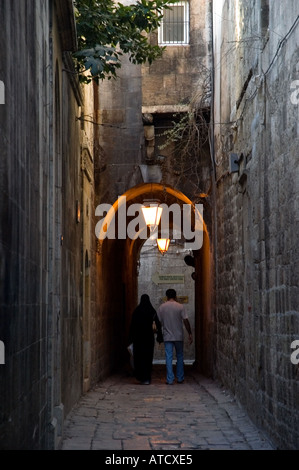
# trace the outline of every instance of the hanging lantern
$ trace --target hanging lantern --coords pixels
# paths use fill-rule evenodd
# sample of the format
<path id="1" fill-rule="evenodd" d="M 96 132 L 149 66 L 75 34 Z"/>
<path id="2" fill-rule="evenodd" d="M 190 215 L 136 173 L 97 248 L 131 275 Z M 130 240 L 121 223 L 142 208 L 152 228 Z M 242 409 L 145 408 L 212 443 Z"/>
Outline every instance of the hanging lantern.
<path id="1" fill-rule="evenodd" d="M 142 210 L 146 225 L 150 228 L 151 232 L 155 230 L 159 224 L 161 217 L 163 208 L 161 206 L 160 208 L 158 203 L 151 203 L 145 206 L 142 206 Z"/>
<path id="2" fill-rule="evenodd" d="M 167 251 L 169 247 L 170 241 L 170 239 L 168 238 L 160 238 L 162 239 L 157 239 L 157 245 L 159 250 L 162 254 L 163 256 Z"/>

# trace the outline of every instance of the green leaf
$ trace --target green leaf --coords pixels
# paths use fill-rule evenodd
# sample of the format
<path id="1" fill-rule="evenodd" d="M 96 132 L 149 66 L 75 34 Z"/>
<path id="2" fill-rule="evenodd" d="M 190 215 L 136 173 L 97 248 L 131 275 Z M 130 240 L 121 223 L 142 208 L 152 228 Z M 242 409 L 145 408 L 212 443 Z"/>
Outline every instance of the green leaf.
<path id="1" fill-rule="evenodd" d="M 168 0 L 138 0 L 135 4 L 129 5 L 117 4 L 112 0 L 74 0 L 78 40 L 78 51 L 73 55 L 77 59 L 80 74 L 85 73 L 87 65 L 92 77 L 97 80 L 107 77 L 116 76 L 116 69 L 120 67 L 119 56 L 128 52 L 131 62 L 140 64 L 147 61 L 151 62 L 162 55 L 164 48 L 151 45 L 144 33 L 149 33 L 157 29 L 161 21 L 164 8 L 169 8 L 168 4 L 175 2 Z M 85 75 L 81 80 L 86 81 Z M 120 49 L 116 50 L 117 45 Z"/>

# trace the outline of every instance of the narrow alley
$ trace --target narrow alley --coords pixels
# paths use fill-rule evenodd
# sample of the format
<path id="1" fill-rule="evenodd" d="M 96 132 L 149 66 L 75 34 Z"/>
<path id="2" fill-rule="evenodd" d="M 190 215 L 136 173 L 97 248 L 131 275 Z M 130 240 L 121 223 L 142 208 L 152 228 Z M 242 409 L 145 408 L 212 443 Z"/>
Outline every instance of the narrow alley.
<path id="1" fill-rule="evenodd" d="M 0 450 L 98 450 L 107 451 L 299 450 L 299 0 L 34 0 L 0 0 Z M 168 364 L 168 382 L 174 382 L 169 365 L 178 358 L 178 380 L 182 382 L 183 359 L 186 365 L 185 383 L 166 385 L 164 366 Z M 151 385 L 138 385 L 127 364 L 134 359 L 136 378 L 149 383 L 150 367 L 155 364 Z M 175 344 L 177 357 L 171 356 L 171 344 Z M 68 452 L 53 452 L 60 457 Z M 133 358 L 128 346 L 133 345 Z"/>
<path id="2" fill-rule="evenodd" d="M 275 448 L 265 435 L 252 423 L 247 414 L 228 391 L 222 388 L 213 381 L 200 375 L 190 366 L 186 366 L 186 375 L 184 384 L 175 384 L 170 386 L 165 383 L 165 365 L 154 365 L 152 384 L 141 386 L 127 370 L 113 375 L 88 392 L 73 409 L 65 425 L 64 438 L 61 450 L 152 451 L 223 450 L 274 450 Z"/>

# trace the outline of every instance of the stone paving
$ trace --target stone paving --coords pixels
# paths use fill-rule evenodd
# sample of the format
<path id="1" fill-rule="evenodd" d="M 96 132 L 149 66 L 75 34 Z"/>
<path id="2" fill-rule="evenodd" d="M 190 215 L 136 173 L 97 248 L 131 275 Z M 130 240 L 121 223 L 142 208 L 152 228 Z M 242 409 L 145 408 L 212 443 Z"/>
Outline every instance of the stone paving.
<path id="1" fill-rule="evenodd" d="M 165 381 L 165 366 L 154 366 L 152 382 L 150 385 L 141 385 L 127 371 L 111 376 L 81 398 L 70 414 L 65 424 L 63 440 L 61 450 L 90 450 L 123 451 L 131 450 L 138 451 L 148 450 L 152 451 L 165 450 L 274 450 L 275 448 L 267 438 L 251 421 L 246 413 L 228 392 L 217 385 L 214 381 L 201 376 L 190 367 L 185 367 L 185 382 L 181 384 L 167 385 Z"/>

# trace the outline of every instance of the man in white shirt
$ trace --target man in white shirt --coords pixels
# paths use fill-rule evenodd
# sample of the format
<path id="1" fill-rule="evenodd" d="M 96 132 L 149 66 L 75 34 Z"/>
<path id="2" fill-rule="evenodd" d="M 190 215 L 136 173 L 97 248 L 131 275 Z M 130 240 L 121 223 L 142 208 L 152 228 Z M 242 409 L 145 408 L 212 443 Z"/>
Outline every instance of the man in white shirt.
<path id="1" fill-rule="evenodd" d="M 167 301 L 160 306 L 157 312 L 161 325 L 162 323 L 166 363 L 166 383 L 170 385 L 174 384 L 174 376 L 172 363 L 173 359 L 173 348 L 176 351 L 177 365 L 176 369 L 177 383 L 182 384 L 184 381 L 184 356 L 183 352 L 184 340 L 184 336 L 183 325 L 184 325 L 189 335 L 189 343 L 191 344 L 193 341 L 191 329 L 187 314 L 182 304 L 178 303 L 176 300 L 176 292 L 173 288 L 166 291 Z"/>

